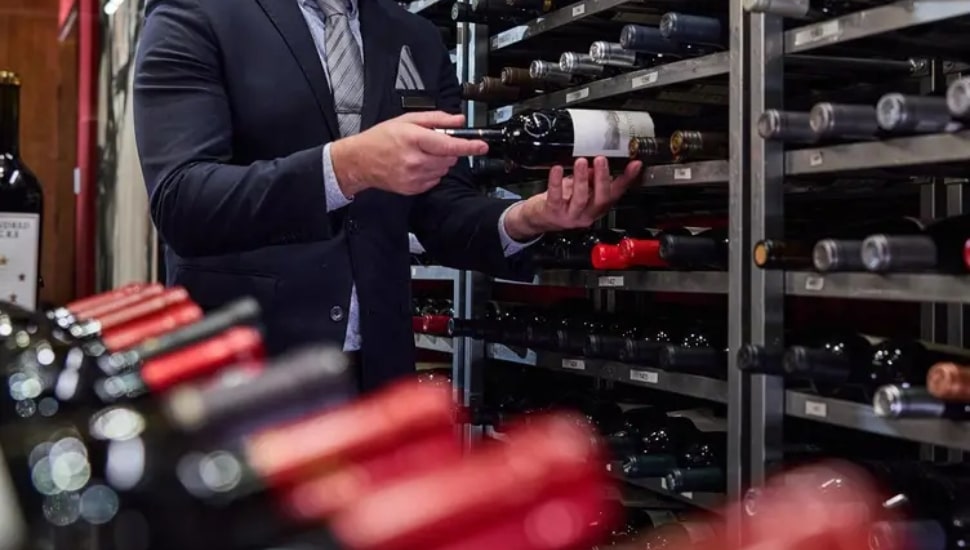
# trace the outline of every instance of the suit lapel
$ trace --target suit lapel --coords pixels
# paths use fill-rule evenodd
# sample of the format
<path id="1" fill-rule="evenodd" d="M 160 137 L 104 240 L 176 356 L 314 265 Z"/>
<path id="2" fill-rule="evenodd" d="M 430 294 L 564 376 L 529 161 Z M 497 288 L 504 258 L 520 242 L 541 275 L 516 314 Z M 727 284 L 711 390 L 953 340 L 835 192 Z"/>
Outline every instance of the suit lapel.
<path id="1" fill-rule="evenodd" d="M 397 39 L 398 34 L 392 30 L 395 23 L 382 4 L 382 0 L 358 0 L 364 51 L 365 87 L 361 126 L 362 131 L 374 125 L 379 118 L 386 96 L 390 92 L 392 79 L 396 73 L 400 55 L 401 42 Z"/>
<path id="2" fill-rule="evenodd" d="M 311 88 L 329 129 L 331 136 L 336 137 L 340 136 L 333 100 L 322 64 L 305 19 L 296 0 L 256 0 L 272 21 L 298 62 Z M 373 0 L 368 0 L 362 3 L 369 3 Z"/>

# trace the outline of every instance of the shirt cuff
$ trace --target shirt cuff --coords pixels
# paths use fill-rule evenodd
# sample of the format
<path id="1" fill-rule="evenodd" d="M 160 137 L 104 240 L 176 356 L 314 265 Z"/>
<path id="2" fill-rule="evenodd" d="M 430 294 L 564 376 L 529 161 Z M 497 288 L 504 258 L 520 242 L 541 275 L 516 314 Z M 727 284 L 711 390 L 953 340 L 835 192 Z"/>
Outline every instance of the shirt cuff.
<path id="1" fill-rule="evenodd" d="M 500 217 L 498 223 L 498 230 L 504 254 L 507 258 L 518 253 L 539 241 L 542 237 L 541 235 L 530 241 L 524 243 L 514 240 L 508 233 L 505 228 L 504 219 L 513 206 L 520 203 L 517 202 L 505 210 Z"/>
<path id="2" fill-rule="evenodd" d="M 327 212 L 333 211 L 348 205 L 353 201 L 353 197 L 349 198 L 345 196 L 340 188 L 333 166 L 331 154 L 331 144 L 327 143 L 324 147 L 322 156 L 324 183 L 326 195 Z"/>

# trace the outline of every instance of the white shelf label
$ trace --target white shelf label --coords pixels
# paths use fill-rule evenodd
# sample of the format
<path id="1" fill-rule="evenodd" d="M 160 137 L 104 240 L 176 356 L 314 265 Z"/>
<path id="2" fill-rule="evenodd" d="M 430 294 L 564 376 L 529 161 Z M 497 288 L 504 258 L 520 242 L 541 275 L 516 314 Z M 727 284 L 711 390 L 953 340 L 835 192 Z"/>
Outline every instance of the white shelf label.
<path id="1" fill-rule="evenodd" d="M 499 123 L 508 120 L 511 116 L 513 112 L 513 105 L 508 105 L 503 107 L 496 109 L 493 116 L 493 122 Z"/>
<path id="2" fill-rule="evenodd" d="M 568 103 L 574 102 L 583 99 L 587 98 L 589 95 L 589 88 L 583 88 L 566 94 L 565 102 Z"/>
<path id="3" fill-rule="evenodd" d="M 598 287 L 603 288 L 615 288 L 624 286 L 624 276 L 602 276 L 598 278 Z"/>
<path id="4" fill-rule="evenodd" d="M 794 45 L 798 47 L 836 38 L 841 34 L 841 21 L 837 20 L 833 20 L 817 25 L 812 25 L 811 27 L 795 32 Z"/>
<path id="5" fill-rule="evenodd" d="M 827 405 L 822 402 L 807 400 L 804 407 L 804 415 L 822 418 L 827 418 Z"/>
<path id="6" fill-rule="evenodd" d="M 659 373 L 650 371 L 638 370 L 630 370 L 630 379 L 633 381 L 652 384 L 659 384 Z"/>
<path id="7" fill-rule="evenodd" d="M 30 310 L 36 309 L 36 300 L 38 288 L 38 269 L 40 238 L 40 216 L 36 214 L 0 212 L 0 300 L 10 302 Z"/>
<path id="8" fill-rule="evenodd" d="M 636 77 L 631 80 L 631 88 L 634 89 L 650 85 L 658 81 L 659 75 L 658 71 L 653 71 L 646 74 Z"/>
<path id="9" fill-rule="evenodd" d="M 822 276 L 814 275 L 810 275 L 806 277 L 805 284 L 805 290 L 817 292 L 823 290 L 825 281 L 825 278 Z"/>
<path id="10" fill-rule="evenodd" d="M 562 364 L 562 368 L 572 370 L 585 370 L 585 364 L 584 360 L 580 359 L 562 359 L 561 366 Z"/>
<path id="11" fill-rule="evenodd" d="M 578 17 L 584 15 L 586 11 L 585 3 L 580 3 L 580 4 L 573 6 L 571 12 L 573 17 Z"/>
<path id="12" fill-rule="evenodd" d="M 822 152 L 818 151 L 815 151 L 810 154 L 809 158 L 809 162 L 810 166 L 814 167 L 821 166 L 824 162 L 824 157 Z"/>
<path id="13" fill-rule="evenodd" d="M 411 268 L 411 276 L 412 278 L 416 277 L 417 273 L 417 267 L 413 266 Z"/>
<path id="14" fill-rule="evenodd" d="M 692 169 L 688 167 L 682 167 L 680 168 L 675 168 L 673 174 L 673 180 L 692 180 Z"/>
<path id="15" fill-rule="evenodd" d="M 491 49 L 501 49 L 511 44 L 522 40 L 528 30 L 528 25 L 519 25 L 519 26 L 508 29 L 496 35 L 490 39 L 490 43 Z"/>

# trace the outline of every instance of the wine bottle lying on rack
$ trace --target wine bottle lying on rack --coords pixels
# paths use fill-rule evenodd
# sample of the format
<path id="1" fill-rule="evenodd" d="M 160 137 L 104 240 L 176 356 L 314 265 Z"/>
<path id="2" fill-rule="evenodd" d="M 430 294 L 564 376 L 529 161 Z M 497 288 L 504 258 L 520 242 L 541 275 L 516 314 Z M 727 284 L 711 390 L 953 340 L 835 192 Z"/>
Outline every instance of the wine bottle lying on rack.
<path id="1" fill-rule="evenodd" d="M 435 131 L 462 138 L 483 140 L 489 143 L 491 149 L 488 155 L 503 157 L 524 168 L 547 168 L 557 165 L 571 165 L 574 158 L 602 156 L 616 158 L 628 158 L 630 138 L 640 136 L 653 137 L 654 125 L 652 117 L 647 112 L 579 109 L 542 110 L 517 114 L 497 128 L 439 129 Z"/>
<path id="2" fill-rule="evenodd" d="M 728 31 L 730 27 L 726 22 L 714 17 L 703 16 L 674 12 L 667 12 L 662 16 L 659 27 L 660 34 L 665 38 L 673 42 L 688 43 L 703 46 L 723 48 L 728 42 Z"/>
<path id="3" fill-rule="evenodd" d="M 592 42 L 587 58 L 582 56 L 582 54 L 564 53 L 560 61 L 560 68 L 565 72 L 575 74 L 589 74 L 593 76 L 599 76 L 603 73 L 597 73 L 595 66 L 587 73 L 582 67 L 591 63 L 604 66 L 623 68 L 629 70 L 650 67 L 665 62 L 662 56 L 624 49 L 620 44 L 603 41 Z"/>
<path id="4" fill-rule="evenodd" d="M 569 52 L 562 53 L 559 63 L 560 70 L 568 74 L 589 79 L 599 79 L 611 77 L 621 73 L 621 67 L 636 67 L 638 62 L 649 63 L 653 61 L 642 57 L 638 59 L 633 54 L 623 57 L 616 56 L 614 52 L 605 53 L 597 50 L 602 61 L 611 61 L 609 65 L 595 59 L 589 53 Z"/>
<path id="5" fill-rule="evenodd" d="M 575 85 L 587 80 L 562 70 L 558 61 L 533 60 L 530 64 L 529 69 L 529 76 L 533 81 L 543 83 L 543 86 L 548 85 L 558 86 L 563 88 Z"/>
<path id="6" fill-rule="evenodd" d="M 920 226 L 921 231 L 908 234 L 872 234 L 862 242 L 861 256 L 862 262 L 867 270 L 880 273 L 918 271 L 934 271 L 956 273 L 965 273 L 968 269 L 966 259 L 967 252 L 966 243 L 970 236 L 970 215 L 960 215 L 937 220 Z"/>
<path id="7" fill-rule="evenodd" d="M 619 43 L 624 49 L 633 51 L 665 56 L 671 61 L 677 58 L 702 56 L 721 49 L 719 47 L 701 46 L 689 43 L 677 42 L 666 38 L 659 28 L 632 24 L 623 27 L 620 34 Z"/>

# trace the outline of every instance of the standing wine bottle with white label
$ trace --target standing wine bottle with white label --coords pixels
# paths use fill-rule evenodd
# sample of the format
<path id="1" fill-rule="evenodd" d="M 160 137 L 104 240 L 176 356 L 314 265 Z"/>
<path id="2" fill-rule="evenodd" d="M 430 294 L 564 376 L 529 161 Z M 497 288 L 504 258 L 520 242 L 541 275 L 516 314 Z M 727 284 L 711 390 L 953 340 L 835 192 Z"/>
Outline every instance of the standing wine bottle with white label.
<path id="1" fill-rule="evenodd" d="M 646 112 L 626 111 L 570 109 L 549 109 L 516 114 L 497 128 L 484 128 L 440 129 L 436 131 L 461 138 L 485 140 L 490 146 L 489 156 L 502 157 L 523 168 L 549 168 L 556 165 L 570 166 L 575 158 L 586 157 L 629 158 L 629 140 L 634 137 L 654 137 L 654 125 L 652 117 Z"/>
<path id="2" fill-rule="evenodd" d="M 36 309 L 38 300 L 41 231 L 43 208 L 43 193 L 39 182 L 20 157 L 19 146 L 19 109 L 20 81 L 15 73 L 0 70 L 0 301 L 10 302 L 29 309 Z"/>

